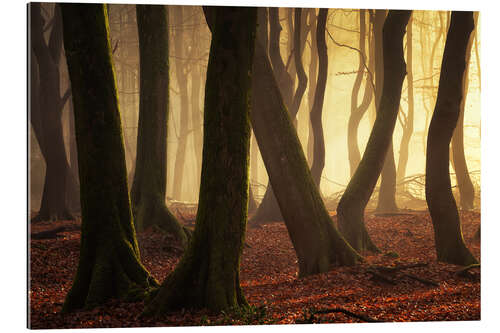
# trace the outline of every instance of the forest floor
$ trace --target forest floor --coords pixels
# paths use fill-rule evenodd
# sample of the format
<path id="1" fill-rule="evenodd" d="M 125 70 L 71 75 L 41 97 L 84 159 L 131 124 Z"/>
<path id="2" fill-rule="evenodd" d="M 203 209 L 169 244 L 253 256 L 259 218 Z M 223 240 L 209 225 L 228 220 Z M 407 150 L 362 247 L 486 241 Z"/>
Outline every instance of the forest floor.
<path id="1" fill-rule="evenodd" d="M 434 248 L 432 227 L 428 213 L 414 211 L 403 215 L 389 216 L 375 216 L 367 213 L 366 225 L 374 241 L 384 253 L 377 255 L 365 254 L 366 262 L 352 267 L 337 267 L 326 273 L 297 279 L 297 259 L 284 224 L 280 222 L 270 223 L 258 228 L 247 230 L 246 241 L 241 262 L 241 283 L 244 294 L 251 306 L 250 310 L 215 314 L 204 311 L 179 311 L 155 320 L 136 319 L 143 309 L 144 303 L 127 303 L 115 300 L 90 311 L 80 311 L 64 315 L 59 313 L 77 268 L 80 238 L 78 221 L 41 222 L 31 225 L 31 235 L 59 227 L 65 228 L 56 238 L 30 241 L 29 318 L 31 328 L 88 328 L 260 324 L 331 323 L 363 322 L 353 316 L 338 311 L 326 314 L 314 314 L 316 310 L 341 309 L 381 322 L 480 320 L 480 269 L 471 269 L 464 275 L 457 274 L 461 267 L 437 262 Z M 174 268 L 183 252 L 178 245 L 152 229 L 137 234 L 143 263 L 160 283 Z M 465 242 L 476 258 L 480 261 L 480 241 L 472 239 L 480 223 L 480 212 L 461 212 L 461 221 Z M 401 267 L 405 265 L 417 267 L 402 269 L 391 273 L 383 270 L 380 266 Z M 185 213 L 180 217 L 185 220 L 194 218 Z"/>

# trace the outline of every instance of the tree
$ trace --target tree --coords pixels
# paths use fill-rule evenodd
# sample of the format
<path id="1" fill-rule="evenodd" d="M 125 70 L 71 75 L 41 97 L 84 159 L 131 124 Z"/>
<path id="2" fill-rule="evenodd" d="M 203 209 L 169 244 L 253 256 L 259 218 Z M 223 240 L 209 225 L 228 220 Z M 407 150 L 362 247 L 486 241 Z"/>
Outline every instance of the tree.
<path id="1" fill-rule="evenodd" d="M 39 105 L 31 109 L 31 122 L 42 153 L 46 163 L 46 173 L 41 205 L 38 215 L 34 217 L 33 221 L 72 219 L 71 211 L 78 211 L 78 202 L 71 202 L 66 199 L 69 197 L 78 199 L 76 181 L 72 179 L 65 151 L 61 116 L 64 105 L 70 94 L 69 89 L 64 96 L 60 96 L 60 79 L 59 66 L 62 53 L 62 25 L 59 6 L 55 5 L 51 32 L 47 43 L 44 37 L 44 20 L 40 3 L 34 3 L 31 7 L 31 45 L 34 57 L 32 64 L 38 64 L 38 97 Z"/>
<path id="2" fill-rule="evenodd" d="M 141 231 L 152 225 L 157 225 L 167 232 L 171 233 L 185 245 L 187 245 L 187 236 L 175 217 L 165 205 L 166 183 L 166 165 L 169 87 L 168 31 L 167 6 L 149 6 L 137 5 L 136 9 L 140 57 L 140 97 L 136 160 L 134 177 L 131 192 L 131 201 L 136 231 Z"/>
<path id="3" fill-rule="evenodd" d="M 204 8 L 207 20 L 212 32 L 212 41 L 210 51 L 205 92 L 204 136 L 201 185 L 196 223 L 192 241 L 174 271 L 168 275 L 153 300 L 146 307 L 142 315 L 157 315 L 173 309 L 188 308 L 207 308 L 214 311 L 248 305 L 239 284 L 239 265 L 246 227 L 248 191 L 248 163 L 250 128 L 248 119 L 252 69 L 252 62 L 257 15 L 257 8 L 217 7 Z"/>
<path id="4" fill-rule="evenodd" d="M 127 178 L 121 124 L 110 47 L 106 5 L 92 4 L 61 4 L 64 35 L 64 45 L 67 57 L 68 70 L 72 86 L 76 131 L 81 198 L 82 204 L 82 219 L 80 257 L 76 274 L 71 288 L 66 297 L 62 311 L 67 312 L 82 308 L 89 308 L 105 302 L 111 298 L 123 298 L 140 297 L 157 284 L 140 262 L 140 255 L 133 224 L 127 185 Z"/>
<path id="5" fill-rule="evenodd" d="M 449 150 L 450 142 L 460 114 L 460 106 L 463 96 L 463 88 L 464 72 L 466 68 L 466 52 L 470 34 L 474 28 L 473 12 L 457 12 L 453 11 L 451 17 L 450 27 L 447 34 L 441 69 L 437 99 L 429 128 L 427 143 L 426 174 L 425 190 L 427 203 L 433 224 L 437 257 L 439 261 L 460 265 L 469 265 L 477 262 L 465 245 L 461 231 L 460 220 L 456 204 L 451 189 L 451 183 L 449 169 Z"/>
<path id="6" fill-rule="evenodd" d="M 469 40 L 466 52 L 466 66 L 462 88 L 463 90 L 462 95 L 463 97 L 460 104 L 460 113 L 457 124 L 452 137 L 451 147 L 452 149 L 452 165 L 455 170 L 460 197 L 460 207 L 466 210 L 470 210 L 474 208 L 474 187 L 470 177 L 465 156 L 464 145 L 464 119 L 465 107 L 469 85 L 469 64 L 473 42 L 476 37 L 476 29 L 474 29 Z M 477 22 L 477 18 L 475 17 L 474 21 Z M 477 12 L 473 14 L 476 16 Z"/>
<path id="7" fill-rule="evenodd" d="M 391 10 L 386 18 L 383 29 L 384 83 L 375 121 L 362 158 L 356 170 L 340 200 L 337 210 L 339 229 L 352 247 L 359 251 L 366 250 L 379 251 L 368 235 L 364 222 L 364 210 L 369 200 L 381 171 L 392 140 L 392 136 L 396 121 L 401 93 L 402 85 L 406 72 L 403 50 L 403 39 L 411 11 L 403 10 Z"/>
<path id="8" fill-rule="evenodd" d="M 319 191 L 313 180 L 304 154 L 295 129 L 286 108 L 268 58 L 257 39 L 254 61 L 254 76 L 252 90 L 252 102 L 251 121 L 268 175 L 284 219 L 290 237 L 298 258 L 299 272 L 300 277 L 328 271 L 332 265 L 351 265 L 361 258 L 342 237 L 334 226 L 321 198 Z"/>
<path id="9" fill-rule="evenodd" d="M 310 113 L 311 125 L 313 129 L 314 147 L 313 160 L 311 168 L 311 173 L 314 181 L 319 190 L 321 177 L 325 162 L 325 147 L 322 122 L 322 112 L 328 72 L 328 57 L 325 37 L 326 23 L 328 9 L 320 9 L 319 11 L 316 36 L 318 41 L 316 42 L 319 61 L 319 65 L 318 74 L 313 106 Z"/>
<path id="10" fill-rule="evenodd" d="M 376 210 L 383 212 L 390 212 L 398 210 L 395 197 L 396 191 L 396 169 L 394 157 L 393 144 L 391 140 L 385 159 L 384 165 L 381 174 L 380 190 L 379 191 L 378 202 Z M 375 60 L 375 75 L 376 79 L 375 86 L 375 104 L 378 112 L 379 112 L 385 77 L 385 70 L 384 66 L 385 56 L 385 49 L 383 48 L 384 38 L 383 27 L 385 26 L 384 22 L 386 17 L 386 10 L 376 10 L 375 13 L 374 26 Z"/>
<path id="11" fill-rule="evenodd" d="M 366 21 L 365 16 L 366 10 L 360 8 L 360 29 L 359 52 L 359 64 L 351 96 L 351 111 L 348 123 L 347 133 L 348 151 L 348 155 L 351 178 L 354 173 L 359 163 L 361 156 L 358 145 L 358 130 L 360 122 L 367 110 L 373 98 L 373 89 L 370 71 L 370 79 L 366 81 L 363 97 L 361 104 L 358 107 L 358 97 L 366 65 L 365 37 L 366 37 Z M 373 57 L 370 57 L 368 68 L 371 70 L 373 66 Z"/>

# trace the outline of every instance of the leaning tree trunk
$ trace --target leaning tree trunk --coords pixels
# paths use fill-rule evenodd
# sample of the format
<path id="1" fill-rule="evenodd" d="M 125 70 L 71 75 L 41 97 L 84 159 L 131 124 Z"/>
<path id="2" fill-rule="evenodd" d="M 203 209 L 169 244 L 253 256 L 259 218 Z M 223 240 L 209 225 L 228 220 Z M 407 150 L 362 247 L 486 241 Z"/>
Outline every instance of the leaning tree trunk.
<path id="1" fill-rule="evenodd" d="M 463 91 L 462 86 L 466 64 L 466 52 L 470 34 L 474 27 L 473 12 L 453 12 L 444 50 L 436 104 L 429 128 L 427 145 L 426 176 L 425 188 L 426 198 L 434 229 L 434 236 L 438 261 L 461 265 L 469 265 L 477 262 L 465 245 L 461 231 L 460 220 L 455 200 L 452 193 L 449 169 L 449 145 L 460 114 L 460 107 Z"/>
<path id="2" fill-rule="evenodd" d="M 110 47 L 106 5 L 83 4 L 61 4 L 64 34 L 64 42 L 68 67 L 73 93 L 82 211 L 82 225 L 79 263 L 73 284 L 65 299 L 62 311 L 67 312 L 82 308 L 89 308 L 101 304 L 112 298 L 134 298 L 143 297 L 145 292 L 157 284 L 140 262 L 139 250 L 135 234 L 129 200 L 125 159 L 120 116 Z"/>
<path id="3" fill-rule="evenodd" d="M 476 35 L 476 30 L 474 29 L 471 35 L 466 52 L 466 65 L 462 87 L 463 97 L 460 106 L 460 113 L 457 125 L 454 131 L 451 143 L 452 153 L 452 165 L 455 171 L 457 180 L 457 185 L 460 195 L 460 207 L 465 210 L 472 210 L 474 207 L 474 187 L 470 177 L 465 156 L 464 145 L 464 117 L 465 107 L 469 85 L 469 81 L 468 77 L 469 71 L 469 64 L 473 42 Z"/>
<path id="4" fill-rule="evenodd" d="M 328 57 L 325 37 L 326 23 L 328 9 L 320 9 L 319 11 L 316 35 L 317 39 L 316 43 L 319 60 L 319 65 L 317 81 L 313 106 L 310 113 L 311 124 L 314 133 L 313 160 L 311 168 L 311 175 L 319 190 L 320 188 L 321 175 L 325 164 L 325 147 L 322 120 L 323 105 L 327 79 L 328 67 Z"/>
<path id="5" fill-rule="evenodd" d="M 377 206 L 376 210 L 380 212 L 392 212 L 398 210 L 396 203 L 396 169 L 394 157 L 392 138 L 386 155 L 384 165 L 381 174 L 381 179 Z M 374 28 L 375 36 L 374 40 L 376 53 L 375 61 L 376 73 L 376 87 L 375 96 L 377 112 L 379 111 L 381 98 L 382 96 L 385 77 L 384 62 L 385 50 L 383 49 L 384 37 L 383 28 L 386 15 L 386 10 L 376 10 L 375 17 L 375 23 L 376 27 Z"/>
<path id="6" fill-rule="evenodd" d="M 375 121 L 364 154 L 339 203 L 337 210 L 339 228 L 349 243 L 358 251 L 367 250 L 378 251 L 368 235 L 364 222 L 364 211 L 382 170 L 387 152 L 392 141 L 392 136 L 396 122 L 403 81 L 406 73 L 403 49 L 403 39 L 411 11 L 401 10 L 395 10 L 389 12 L 383 28 L 384 79 L 381 98 Z"/>
<path id="7" fill-rule="evenodd" d="M 62 48 L 62 33 L 60 12 L 57 4 L 54 11 L 53 25 L 48 44 L 43 36 L 44 21 L 41 15 L 41 3 L 33 3 L 30 8 L 31 12 L 31 45 L 38 64 L 40 85 L 39 100 L 40 106 L 32 111 L 38 113 L 33 116 L 38 119 L 39 126 L 34 127 L 37 137 L 44 139 L 39 140 L 41 150 L 46 163 L 46 172 L 42 200 L 38 215 L 34 217 L 33 221 L 72 219 L 67 202 L 67 181 L 71 176 L 65 150 L 61 117 L 65 99 L 60 97 L 60 87 L 59 66 Z"/>
<path id="8" fill-rule="evenodd" d="M 136 230 L 140 231 L 152 225 L 157 225 L 167 232 L 172 234 L 185 245 L 187 245 L 187 236 L 175 217 L 165 205 L 166 185 L 166 162 L 167 142 L 169 86 L 168 31 L 167 6 L 159 6 L 137 5 L 136 9 L 139 44 L 140 66 L 140 99 L 137 144 L 136 165 L 133 184 L 131 190 L 131 201 Z"/>
<path id="9" fill-rule="evenodd" d="M 248 117 L 252 69 L 252 62 L 257 14 L 257 8 L 212 7 L 205 8 L 207 19 L 212 32 L 212 39 L 207 74 L 205 94 L 204 139 L 201 186 L 200 190 L 198 210 L 193 238 L 187 250 L 174 271 L 167 276 L 154 299 L 146 307 L 142 315 L 158 315 L 174 309 L 187 308 L 207 308 L 214 311 L 248 305 L 240 288 L 239 275 L 240 256 L 242 251 L 246 225 L 248 190 L 248 163 L 250 128 Z"/>
<path id="10" fill-rule="evenodd" d="M 352 91 L 351 98 L 351 111 L 348 123 L 347 135 L 348 149 L 348 155 L 350 170 L 350 176 L 352 177 L 358 165 L 361 158 L 358 143 L 358 130 L 360 122 L 367 110 L 373 98 L 373 89 L 371 77 L 371 73 L 368 80 L 366 80 L 363 99 L 360 105 L 358 107 L 358 96 L 365 70 L 366 62 L 365 39 L 366 33 L 365 10 L 360 8 L 360 29 L 359 52 L 359 62 L 358 69 Z M 373 62 L 373 57 L 370 57 L 370 65 L 368 65 L 369 70 Z"/>
<path id="11" fill-rule="evenodd" d="M 319 191 L 313 180 L 305 157 L 294 126 L 286 109 L 268 59 L 257 41 L 254 62 L 254 77 L 252 93 L 252 109 L 251 116 L 252 124 L 269 177 L 270 182 L 275 190 L 277 200 L 283 214 L 284 220 L 298 259 L 300 277 L 328 271 L 332 264 L 347 265 L 354 264 L 360 257 L 341 236 L 335 228 L 321 198 Z"/>

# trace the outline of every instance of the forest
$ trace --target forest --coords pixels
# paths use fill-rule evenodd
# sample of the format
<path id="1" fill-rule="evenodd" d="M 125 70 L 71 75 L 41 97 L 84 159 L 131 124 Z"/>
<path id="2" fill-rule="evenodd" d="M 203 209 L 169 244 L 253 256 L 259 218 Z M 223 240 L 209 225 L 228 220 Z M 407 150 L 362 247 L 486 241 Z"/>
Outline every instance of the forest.
<path id="1" fill-rule="evenodd" d="M 481 319 L 481 61 L 481 17 L 477 11 L 256 7 L 51 3 L 29 3 L 28 8 L 28 231 L 27 324 L 31 329 L 393 322 L 438 321 L 476 321 Z"/>

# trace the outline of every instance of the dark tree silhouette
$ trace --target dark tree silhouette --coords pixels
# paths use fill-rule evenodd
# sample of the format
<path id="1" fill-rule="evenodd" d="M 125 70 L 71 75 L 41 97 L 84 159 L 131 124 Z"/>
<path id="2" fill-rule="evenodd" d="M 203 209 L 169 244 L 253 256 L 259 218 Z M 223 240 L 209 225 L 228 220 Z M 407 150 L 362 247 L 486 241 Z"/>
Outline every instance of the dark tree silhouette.
<path id="1" fill-rule="evenodd" d="M 72 83 L 82 207 L 82 225 L 79 263 L 73 284 L 65 299 L 62 311 L 66 312 L 85 307 L 90 308 L 96 305 L 105 303 L 109 298 L 121 298 L 142 297 L 149 289 L 157 284 L 140 262 L 139 250 L 133 224 L 128 192 L 125 159 L 120 116 L 110 47 L 106 5 L 92 4 L 61 4 L 64 35 L 64 42 L 70 79 Z"/>
<path id="2" fill-rule="evenodd" d="M 201 185 L 196 223 L 192 241 L 174 271 L 168 275 L 154 298 L 146 307 L 143 314 L 147 316 L 161 314 L 173 309 L 188 308 L 207 308 L 214 311 L 248 305 L 239 284 L 239 265 L 246 225 L 248 190 L 248 162 L 250 126 L 248 117 L 253 54 L 257 14 L 257 8 L 217 7 L 204 8 L 207 20 L 212 32 L 212 40 L 209 59 L 205 92 L 204 138 Z"/>
<path id="3" fill-rule="evenodd" d="M 457 12 L 453 11 L 451 17 L 450 27 L 447 34 L 441 69 L 437 99 L 436 104 L 429 128 L 427 144 L 426 173 L 425 191 L 426 199 L 433 225 L 437 257 L 439 261 L 460 265 L 469 265 L 477 262 L 465 245 L 461 231 L 460 220 L 455 200 L 452 194 L 449 167 L 449 152 L 450 142 L 460 114 L 460 106 L 463 96 L 463 88 L 464 72 L 466 68 L 466 52 L 470 34 L 474 28 L 473 12 Z"/>
<path id="4" fill-rule="evenodd" d="M 136 160 L 133 184 L 131 190 L 131 201 L 134 220 L 136 230 L 140 231 L 152 225 L 157 225 L 167 232 L 172 234 L 185 245 L 187 245 L 187 236 L 175 217 L 165 205 L 166 183 L 166 165 L 169 83 L 168 35 L 167 6 L 149 6 L 137 5 L 136 10 L 139 42 L 140 66 L 140 97 Z"/>
<path id="5" fill-rule="evenodd" d="M 316 36 L 317 40 L 316 42 L 319 61 L 318 75 L 315 93 L 314 103 L 310 113 L 311 125 L 313 129 L 314 147 L 313 160 L 311 168 L 311 173 L 314 181 L 318 188 L 320 188 L 320 181 L 325 162 L 325 147 L 322 120 L 323 105 L 327 79 L 328 69 L 328 57 L 325 37 L 326 23 L 328 9 L 320 9 L 318 17 Z"/>
<path id="6" fill-rule="evenodd" d="M 295 129 L 283 101 L 269 61 L 257 40 L 254 61 L 254 78 L 252 92 L 252 102 L 251 121 L 257 139 L 264 163 L 281 209 L 288 232 L 297 255 L 299 267 L 299 276 L 305 276 L 327 271 L 333 265 L 347 265 L 354 264 L 360 257 L 341 236 L 335 228 L 321 198 L 319 191 L 313 180 L 305 157 Z"/>
<path id="7" fill-rule="evenodd" d="M 33 65 L 38 64 L 38 105 L 31 109 L 31 122 L 43 156 L 46 163 L 46 173 L 40 210 L 33 220 L 35 221 L 74 219 L 70 212 L 78 210 L 79 202 L 69 202 L 68 197 L 78 201 L 78 187 L 76 181 L 72 177 L 68 163 L 64 143 L 62 121 L 62 111 L 66 101 L 70 94 L 68 90 L 64 96 L 60 96 L 60 75 L 59 68 L 62 52 L 62 24 L 59 6 L 55 5 L 52 27 L 48 42 L 44 39 L 44 20 L 42 16 L 41 3 L 33 3 L 30 8 L 31 12 L 31 45 L 34 57 Z"/>
<path id="8" fill-rule="evenodd" d="M 364 223 L 364 210 L 372 193 L 383 166 L 387 152 L 392 141 L 392 135 L 396 122 L 402 86 L 406 71 L 403 50 L 403 39 L 411 11 L 390 10 L 383 28 L 384 79 L 384 84 L 375 122 L 368 141 L 364 154 L 339 203 L 337 210 L 339 229 L 352 247 L 359 251 L 366 250 L 378 251 L 369 236 Z"/>
<path id="9" fill-rule="evenodd" d="M 305 39 L 307 32 L 304 34 L 305 31 L 302 31 L 302 8 L 294 8 L 294 19 L 293 42 L 294 47 L 293 51 L 293 55 L 296 72 L 297 72 L 298 82 L 297 88 L 293 97 L 292 102 L 289 108 L 289 112 L 292 120 L 296 125 L 296 117 L 300 107 L 302 100 L 304 94 L 307 86 L 307 77 L 303 66 L 302 57 L 303 52 L 304 48 L 301 43 L 303 38 Z"/>
<path id="10" fill-rule="evenodd" d="M 373 98 L 373 87 L 370 81 L 366 81 L 363 97 L 361 104 L 358 107 L 358 97 L 364 73 L 365 73 L 366 59 L 365 41 L 366 35 L 366 20 L 365 18 L 366 10 L 360 8 L 360 26 L 359 55 L 359 63 L 351 97 L 351 111 L 348 123 L 347 133 L 348 151 L 348 155 L 351 178 L 354 173 L 359 163 L 361 156 L 358 145 L 358 130 L 360 122 L 367 110 Z M 368 68 L 372 71 L 374 60 L 373 62 L 373 57 L 370 57 Z"/>

